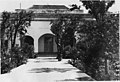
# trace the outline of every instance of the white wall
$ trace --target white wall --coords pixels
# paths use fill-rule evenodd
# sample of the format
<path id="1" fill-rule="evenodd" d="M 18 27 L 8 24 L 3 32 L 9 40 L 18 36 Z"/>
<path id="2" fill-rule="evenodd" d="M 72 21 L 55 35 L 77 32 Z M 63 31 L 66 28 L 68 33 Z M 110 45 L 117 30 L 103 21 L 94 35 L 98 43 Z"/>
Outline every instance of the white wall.
<path id="1" fill-rule="evenodd" d="M 50 21 L 33 21 L 32 20 L 31 25 L 28 29 L 28 34 L 26 35 L 29 35 L 34 38 L 34 44 L 35 52 L 38 52 L 38 41 L 39 37 L 40 37 L 44 34 L 49 33 L 53 34 L 52 33 L 50 30 Z"/>
<path id="2" fill-rule="evenodd" d="M 34 40 L 34 51 L 37 52 L 38 52 L 38 47 L 38 46 L 42 46 L 40 50 L 39 48 L 40 51 L 39 52 L 43 52 L 44 50 L 44 38 L 41 39 L 43 40 L 41 40 L 39 45 L 38 42 L 38 41 L 41 36 L 45 34 L 52 34 L 52 32 L 50 30 L 51 25 L 50 27 L 50 21 L 33 21 L 32 20 L 31 25 L 32 26 L 28 27 L 27 32 L 27 34 L 25 34 L 31 36 Z M 54 40 L 53 49 L 54 47 L 53 51 L 56 52 L 57 51 L 57 47 L 55 43 L 55 38 Z M 18 36 L 16 43 L 16 44 L 20 44 L 20 41 Z M 41 44 L 43 45 L 40 45 Z"/>

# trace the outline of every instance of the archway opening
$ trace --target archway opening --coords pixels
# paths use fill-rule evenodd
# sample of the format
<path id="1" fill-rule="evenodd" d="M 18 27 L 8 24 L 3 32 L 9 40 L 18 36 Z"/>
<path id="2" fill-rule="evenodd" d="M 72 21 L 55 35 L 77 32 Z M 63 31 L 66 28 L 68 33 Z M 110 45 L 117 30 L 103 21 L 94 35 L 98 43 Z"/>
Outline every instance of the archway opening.
<path id="1" fill-rule="evenodd" d="M 34 39 L 30 36 L 24 36 L 24 38 L 23 43 L 27 43 L 29 45 L 34 45 Z"/>
<path id="2" fill-rule="evenodd" d="M 51 53 L 51 55 L 57 53 L 57 46 L 55 42 L 55 36 L 52 34 L 45 34 L 41 36 L 38 40 L 38 53 L 45 55 L 45 54 L 50 56 Z"/>

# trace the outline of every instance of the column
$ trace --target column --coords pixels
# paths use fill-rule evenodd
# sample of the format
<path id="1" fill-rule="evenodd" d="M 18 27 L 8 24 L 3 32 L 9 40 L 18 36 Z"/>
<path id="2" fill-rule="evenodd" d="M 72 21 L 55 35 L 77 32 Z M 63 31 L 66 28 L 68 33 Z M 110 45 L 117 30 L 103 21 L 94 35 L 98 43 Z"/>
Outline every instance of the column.
<path id="1" fill-rule="evenodd" d="M 34 38 L 34 52 L 37 53 L 38 53 L 38 38 Z"/>

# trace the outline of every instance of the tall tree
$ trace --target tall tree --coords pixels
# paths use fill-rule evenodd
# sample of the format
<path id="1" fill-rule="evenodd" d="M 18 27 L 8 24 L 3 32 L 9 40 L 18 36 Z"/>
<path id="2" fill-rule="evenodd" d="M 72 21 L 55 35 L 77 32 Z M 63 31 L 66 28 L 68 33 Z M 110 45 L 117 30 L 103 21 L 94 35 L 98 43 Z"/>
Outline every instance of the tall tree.
<path id="1" fill-rule="evenodd" d="M 6 40 L 7 41 L 11 41 L 11 47 L 14 47 L 15 45 L 17 35 L 24 35 L 27 31 L 27 27 L 31 25 L 30 24 L 32 19 L 32 12 L 21 11 L 19 12 L 13 13 L 7 12 L 3 12 L 2 15 L 1 30 L 1 37 L 2 43 L 1 41 L 2 45 L 1 45 L 4 50 L 3 46 L 4 47 L 8 47 L 6 46 L 5 45 Z"/>
<path id="2" fill-rule="evenodd" d="M 92 71 L 93 78 L 97 74 L 97 69 L 99 72 L 99 61 L 101 56 L 106 59 L 116 57 L 118 57 L 118 26 L 118 15 L 110 14 L 109 15 L 108 10 L 115 2 L 114 0 L 110 1 L 100 0 L 95 1 L 93 0 L 86 1 L 84 0 L 80 0 L 83 4 L 83 5 L 95 19 L 95 21 L 84 21 L 84 23 L 81 27 L 80 25 L 77 31 L 80 36 L 79 42 L 81 46 L 80 48 L 86 52 L 83 56 L 85 57 L 83 58 L 82 56 L 81 60 L 86 60 L 82 62 L 86 63 L 86 66 L 88 67 L 85 67 L 88 72 Z M 71 9 L 73 10 L 78 8 L 79 7 L 75 6 Z M 89 68 L 93 68 L 95 73 L 94 73 L 93 74 L 93 70 L 89 70 Z M 115 56 L 115 52 L 116 54 L 117 56 Z M 107 73 L 108 73 L 107 69 L 106 72 Z M 106 68 L 108 67 L 106 66 L 105 66 Z M 83 44 L 83 48 L 82 46 Z"/>
<path id="3" fill-rule="evenodd" d="M 32 17 L 32 12 L 27 12 L 23 10 L 19 12 L 14 14 L 12 19 L 11 22 L 12 20 L 11 24 L 12 23 L 14 28 L 14 32 L 12 36 L 13 36 L 12 48 L 13 47 L 15 46 L 15 42 L 17 34 L 25 34 L 27 31 L 27 27 L 29 27 L 31 23 Z"/>
<path id="4" fill-rule="evenodd" d="M 104 18 L 104 23 L 105 23 L 103 27 L 100 27 L 105 29 L 103 30 L 107 33 L 102 32 L 102 29 L 101 32 L 97 26 L 97 22 L 95 21 L 84 21 L 84 24 L 79 27 L 81 28 L 78 28 L 77 33 L 78 35 L 79 33 L 79 40 L 77 44 L 78 47 L 76 48 L 79 50 L 81 50 L 86 53 L 82 54 L 84 55 L 80 54 L 80 59 L 86 67 L 85 68 L 88 73 L 92 72 L 90 73 L 94 75 L 96 75 L 100 73 L 95 72 L 94 74 L 96 68 L 96 71 L 102 70 L 98 68 L 102 65 L 101 58 L 104 59 L 108 59 L 112 61 L 110 62 L 114 62 L 117 58 L 118 60 L 119 44 L 119 32 L 118 34 L 119 28 L 119 24 L 118 26 L 119 19 L 118 14 L 106 14 L 108 15 L 104 16 L 105 20 Z M 106 73 L 108 72 L 107 67 L 108 66 L 105 66 L 106 68 Z M 91 70 L 87 70 L 90 68 L 92 68 Z M 96 77 L 94 76 L 93 76 L 94 78 Z M 107 65 L 107 63 L 105 64 Z M 94 69 L 94 72 L 93 71 Z"/>
<path id="5" fill-rule="evenodd" d="M 75 16 L 69 15 L 70 16 L 64 15 L 66 16 L 61 16 L 56 20 L 51 22 L 51 31 L 55 34 L 56 38 L 56 42 L 58 51 L 58 61 L 60 57 L 60 61 L 61 60 L 63 53 L 64 48 L 69 45 L 72 47 L 74 46 L 75 42 L 75 36 L 74 38 L 75 35 L 74 34 L 76 30 L 77 29 L 75 29 L 79 21 L 77 20 L 79 20 L 81 16 L 73 15 Z"/>
<path id="6" fill-rule="evenodd" d="M 21 11 L 19 12 L 12 13 L 8 12 L 3 12 L 2 15 L 2 20 L 0 25 L 1 37 L 1 62 L 2 60 L 1 65 L 2 65 L 1 72 L 1 73 L 5 73 L 10 71 L 10 69 L 11 69 L 15 66 L 17 66 L 21 64 L 22 64 L 25 58 L 25 55 L 28 53 L 26 53 L 21 50 L 22 48 L 21 49 L 15 46 L 16 38 L 19 35 L 25 35 L 25 34 L 27 31 L 27 27 L 29 27 L 32 19 L 32 12 Z M 9 45 L 11 42 L 11 46 Z M 23 57 L 24 59 L 22 59 Z"/>
<path id="7" fill-rule="evenodd" d="M 5 47 L 5 39 L 7 42 L 8 38 L 8 34 L 9 36 L 8 30 L 11 25 L 10 24 L 10 13 L 8 12 L 3 12 L 2 15 L 2 19 L 3 19 L 1 23 L 0 30 L 1 28 L 1 48 L 2 48 L 1 52 L 2 52 L 6 51 L 7 47 L 6 45 Z"/>
<path id="8" fill-rule="evenodd" d="M 52 23 L 51 30 L 55 35 L 55 41 L 57 45 L 57 53 L 58 51 L 57 55 L 58 61 L 61 61 L 62 59 L 62 45 L 63 47 L 62 42 L 62 36 L 64 32 L 63 23 L 61 20 L 63 19 L 61 18 L 55 21 L 53 21 L 52 20 L 51 25 Z"/>
<path id="9" fill-rule="evenodd" d="M 88 12 L 96 19 L 98 32 L 97 36 L 98 40 L 96 40 L 97 44 L 96 46 L 99 45 L 97 46 L 101 46 L 99 53 L 100 52 L 99 54 L 102 54 L 100 55 L 105 54 L 105 48 L 107 47 L 106 43 L 107 44 L 105 39 L 107 38 L 106 33 L 107 32 L 105 23 L 107 23 L 103 20 L 105 20 L 106 13 L 108 13 L 108 9 L 116 2 L 114 0 L 112 1 L 98 0 L 100 1 L 87 1 L 79 0 L 83 3 L 83 7 L 84 5 L 87 10 L 88 8 Z M 107 71 L 106 72 L 107 74 Z"/>

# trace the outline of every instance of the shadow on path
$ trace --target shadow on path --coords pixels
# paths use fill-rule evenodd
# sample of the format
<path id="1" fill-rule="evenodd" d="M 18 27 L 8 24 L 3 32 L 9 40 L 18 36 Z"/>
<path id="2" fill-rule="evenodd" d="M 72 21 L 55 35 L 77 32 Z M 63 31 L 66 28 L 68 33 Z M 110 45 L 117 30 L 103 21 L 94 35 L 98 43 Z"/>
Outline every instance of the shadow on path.
<path id="1" fill-rule="evenodd" d="M 76 69 L 74 68 L 35 68 L 28 71 L 31 73 L 43 73 L 43 72 L 47 73 L 56 71 L 62 73 Z"/>
<path id="2" fill-rule="evenodd" d="M 34 73 L 39 74 L 41 75 L 38 77 L 46 77 L 48 78 L 44 80 L 50 79 L 47 77 L 50 77 L 54 79 L 59 82 L 60 81 L 66 82 L 66 81 L 70 82 L 69 81 L 75 82 L 73 81 L 96 81 L 90 77 L 80 70 L 79 70 L 68 63 L 68 60 L 62 59 L 64 60 L 60 62 L 54 57 L 55 58 L 50 57 L 52 58 L 48 57 L 41 57 L 37 58 L 35 60 L 31 60 L 33 67 L 26 71 L 30 74 L 36 74 Z"/>
<path id="3" fill-rule="evenodd" d="M 66 79 L 60 81 L 95 81 L 95 80 L 89 77 L 80 77 L 82 78 L 70 79 Z"/>
<path id="4" fill-rule="evenodd" d="M 96 81 L 90 77 L 81 77 L 76 79 L 80 80 L 78 81 Z"/>

